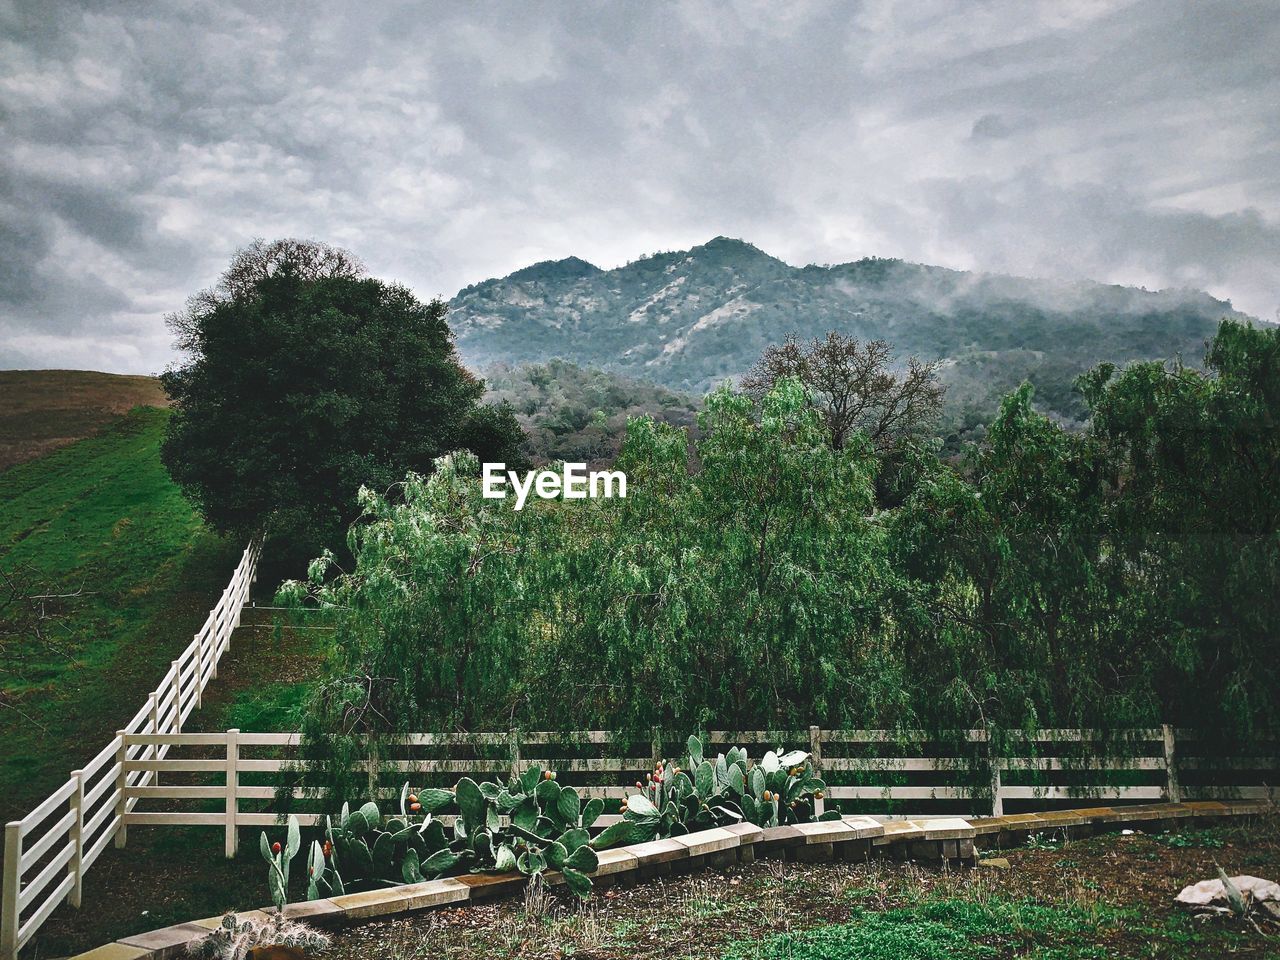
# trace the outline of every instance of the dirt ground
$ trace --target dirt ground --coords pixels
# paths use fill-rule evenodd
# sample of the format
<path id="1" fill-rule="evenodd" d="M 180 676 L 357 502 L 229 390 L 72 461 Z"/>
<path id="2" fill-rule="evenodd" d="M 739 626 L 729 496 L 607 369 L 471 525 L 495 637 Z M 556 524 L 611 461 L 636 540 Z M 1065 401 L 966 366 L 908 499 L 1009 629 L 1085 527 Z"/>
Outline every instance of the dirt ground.
<path id="1" fill-rule="evenodd" d="M 33 371 L 0 371 L 0 470 L 35 458 L 95 433 L 108 423 L 137 406 L 167 407 L 170 403 L 158 379 L 151 377 L 108 374 L 89 371 L 37 370 Z"/>
<path id="2" fill-rule="evenodd" d="M 619 960 L 635 958 L 717 958 L 723 956 L 791 956 L 790 950 L 769 952 L 769 937 L 848 922 L 866 914 L 901 917 L 907 948 L 892 937 L 849 954 L 796 951 L 798 957 L 933 958 L 925 919 L 914 937 L 911 911 L 923 904 L 953 905 L 962 917 L 967 904 L 1002 921 L 973 928 L 973 956 L 1024 956 L 1058 960 L 1110 957 L 1280 957 L 1280 926 L 1233 920 L 1196 921 L 1171 904 L 1182 886 L 1215 876 L 1219 863 L 1229 872 L 1280 878 L 1280 842 L 1274 821 L 1166 836 L 1114 834 L 1065 844 L 1048 836 L 1027 847 L 989 854 L 1009 860 L 1009 868 L 941 871 L 887 863 L 807 865 L 762 861 L 723 873 L 704 873 L 601 892 L 583 906 L 557 894 L 539 911 L 515 900 L 362 925 L 337 934 L 331 956 L 340 960 L 489 957 Z"/>

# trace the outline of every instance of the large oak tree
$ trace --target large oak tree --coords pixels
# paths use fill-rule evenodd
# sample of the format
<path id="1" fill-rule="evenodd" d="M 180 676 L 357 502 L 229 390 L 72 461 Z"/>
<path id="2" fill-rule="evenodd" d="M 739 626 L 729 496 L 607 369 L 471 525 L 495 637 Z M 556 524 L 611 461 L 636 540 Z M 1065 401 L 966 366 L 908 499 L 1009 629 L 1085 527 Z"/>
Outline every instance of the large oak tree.
<path id="1" fill-rule="evenodd" d="M 161 377 L 175 407 L 161 455 L 169 471 L 215 529 L 243 537 L 265 529 L 273 538 L 275 556 L 304 560 L 327 546 L 341 550 L 345 528 L 358 514 L 356 495 L 362 485 L 384 492 L 411 471 L 429 473 L 435 458 L 455 449 L 469 449 L 485 460 L 517 461 L 521 431 L 509 408 L 480 405 L 484 384 L 460 365 L 440 300 L 422 303 L 405 287 L 366 276 L 360 263 L 346 251 L 310 241 L 255 242 L 238 253 L 216 286 L 198 294 L 169 322 L 187 359 Z"/>

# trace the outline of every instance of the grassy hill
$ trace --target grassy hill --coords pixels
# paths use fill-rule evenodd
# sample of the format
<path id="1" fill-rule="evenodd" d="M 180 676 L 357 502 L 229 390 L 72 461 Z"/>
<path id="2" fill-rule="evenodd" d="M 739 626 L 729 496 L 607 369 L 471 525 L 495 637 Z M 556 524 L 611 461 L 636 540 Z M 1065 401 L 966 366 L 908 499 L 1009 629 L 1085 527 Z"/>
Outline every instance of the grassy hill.
<path id="1" fill-rule="evenodd" d="M 33 591 L 66 597 L 46 601 L 48 612 L 59 618 L 53 628 L 56 650 L 17 649 L 21 657 L 0 674 L 0 789 L 0 819 L 18 815 L 64 780 L 76 763 L 89 758 L 135 712 L 198 627 L 222 589 L 242 545 L 227 543 L 210 533 L 168 477 L 157 455 L 168 411 L 141 406 L 107 424 L 99 433 L 0 472 L 0 566 L 21 572 Z M 67 424 L 63 432 L 89 430 L 121 396 L 103 397 L 99 375 L 77 375 L 54 372 L 22 375 L 36 387 L 24 402 L 30 423 Z M 83 411 L 59 400 L 59 387 L 73 387 L 72 395 L 102 398 Z M 56 397 L 42 417 L 38 396 Z M 10 390 L 17 377 L 4 375 Z"/>
<path id="2" fill-rule="evenodd" d="M 165 407 L 169 402 L 158 380 L 152 377 L 119 375 L 86 371 L 39 370 L 35 371 L 0 371 L 0 470 L 35 458 L 94 434 L 136 406 Z"/>

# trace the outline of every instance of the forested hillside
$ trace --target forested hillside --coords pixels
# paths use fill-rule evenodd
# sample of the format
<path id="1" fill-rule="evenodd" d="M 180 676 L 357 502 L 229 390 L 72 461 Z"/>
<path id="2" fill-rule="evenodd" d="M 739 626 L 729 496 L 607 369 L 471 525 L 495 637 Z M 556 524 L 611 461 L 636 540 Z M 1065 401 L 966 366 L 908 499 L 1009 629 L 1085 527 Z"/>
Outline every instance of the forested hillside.
<path id="1" fill-rule="evenodd" d="M 1241 316 L 1229 304 L 1197 291 L 1151 291 L 1082 281 L 1062 282 L 970 273 L 894 260 L 870 259 L 833 266 L 792 267 L 745 242 L 720 237 L 690 250 L 656 254 L 607 272 L 576 258 L 539 264 L 465 288 L 452 301 L 449 319 L 463 357 L 474 366 L 563 358 L 701 395 L 722 379 L 742 375 L 766 347 L 794 332 L 802 338 L 821 337 L 832 329 L 854 337 L 887 339 L 903 355 L 945 360 L 943 375 L 949 389 L 945 423 L 954 431 L 991 419 L 1000 397 L 1025 379 L 1035 384 L 1039 407 L 1071 421 L 1085 413 L 1073 379 L 1097 363 L 1180 356 L 1197 359 L 1221 318 Z"/>
<path id="2" fill-rule="evenodd" d="M 629 417 L 651 416 L 660 421 L 696 431 L 696 413 L 702 403 L 697 399 L 644 381 L 579 366 L 559 359 L 543 364 L 495 365 L 484 372 L 487 388 L 487 402 L 510 402 L 526 435 L 525 446 L 528 457 L 537 464 L 560 460 L 598 465 L 611 463 L 619 451 Z"/>

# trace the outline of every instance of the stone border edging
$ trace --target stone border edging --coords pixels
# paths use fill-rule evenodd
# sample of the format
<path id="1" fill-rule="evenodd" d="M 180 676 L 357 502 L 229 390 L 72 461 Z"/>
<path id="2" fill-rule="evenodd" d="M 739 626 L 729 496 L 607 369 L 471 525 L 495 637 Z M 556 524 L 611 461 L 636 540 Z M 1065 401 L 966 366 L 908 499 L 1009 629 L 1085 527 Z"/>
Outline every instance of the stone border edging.
<path id="1" fill-rule="evenodd" d="M 1136 825 L 1171 827 L 1179 820 L 1255 815 L 1274 811 L 1277 807 L 1266 801 L 1200 801 L 1089 808 L 973 819 L 957 817 L 920 818 L 882 822 L 863 816 L 763 829 L 746 823 L 601 851 L 593 880 L 601 887 L 670 873 L 676 870 L 716 867 L 763 858 L 781 858 L 803 862 L 860 861 L 881 854 L 900 860 L 972 862 L 979 837 L 999 847 L 1022 843 L 1029 834 L 1063 828 L 1084 835 Z M 522 873 L 465 875 L 286 905 L 285 916 L 327 927 L 471 901 L 482 901 L 519 892 L 528 880 Z M 185 955 L 187 943 L 205 935 L 221 923 L 221 915 L 130 936 L 77 955 L 69 960 L 167 960 Z M 238 913 L 241 918 L 267 919 L 266 909 Z M 563 882 L 558 872 L 548 871 L 545 878 L 552 884 Z"/>

